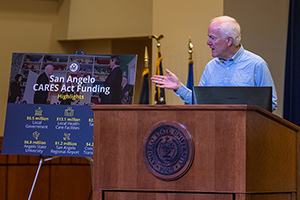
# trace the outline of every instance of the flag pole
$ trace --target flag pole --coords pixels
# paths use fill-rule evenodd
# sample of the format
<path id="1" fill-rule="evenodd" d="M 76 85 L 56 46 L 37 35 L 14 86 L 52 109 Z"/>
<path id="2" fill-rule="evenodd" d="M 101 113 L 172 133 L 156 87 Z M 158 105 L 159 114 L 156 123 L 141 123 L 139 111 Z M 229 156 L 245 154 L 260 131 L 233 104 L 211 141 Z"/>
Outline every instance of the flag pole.
<path id="1" fill-rule="evenodd" d="M 192 59 L 193 47 L 193 45 L 191 41 L 191 37 L 189 37 L 189 42 L 188 47 L 189 51 L 188 51 L 190 59 Z"/>
<path id="2" fill-rule="evenodd" d="M 150 36 L 150 38 L 155 39 L 156 39 L 157 43 L 157 50 L 158 48 L 157 55 L 156 66 L 155 75 L 163 75 L 162 62 L 162 57 L 160 51 L 160 46 L 161 48 L 160 40 L 165 37 L 162 34 L 158 36 L 154 35 Z M 154 98 L 153 103 L 154 105 L 159 104 L 166 104 L 165 97 L 165 92 L 164 88 L 160 88 L 156 86 L 155 85 Z"/>
<path id="3" fill-rule="evenodd" d="M 188 54 L 189 52 L 188 65 L 188 73 L 187 84 L 187 88 L 188 88 L 193 91 L 194 82 L 193 73 L 193 62 L 192 57 L 193 49 L 193 45 L 191 41 L 191 37 L 189 37 L 188 50 L 189 48 Z M 194 104 L 194 99 L 192 94 L 192 104 Z"/>
<path id="4" fill-rule="evenodd" d="M 145 46 L 145 50 L 144 61 L 145 65 L 143 66 L 146 68 L 148 68 L 149 56 L 148 55 L 147 46 Z"/>
<path id="5" fill-rule="evenodd" d="M 157 43 L 157 46 L 159 54 L 160 54 L 160 46 L 161 48 L 160 40 L 164 38 L 164 37 L 162 34 L 158 36 L 157 35 L 153 35 L 149 37 L 151 38 L 154 39 L 152 38 L 156 39 Z"/>
<path id="6" fill-rule="evenodd" d="M 148 66 L 149 58 L 148 53 L 147 46 L 145 46 L 144 64 L 144 69 L 142 75 L 142 87 L 140 97 L 139 104 L 149 104 L 149 70 Z"/>

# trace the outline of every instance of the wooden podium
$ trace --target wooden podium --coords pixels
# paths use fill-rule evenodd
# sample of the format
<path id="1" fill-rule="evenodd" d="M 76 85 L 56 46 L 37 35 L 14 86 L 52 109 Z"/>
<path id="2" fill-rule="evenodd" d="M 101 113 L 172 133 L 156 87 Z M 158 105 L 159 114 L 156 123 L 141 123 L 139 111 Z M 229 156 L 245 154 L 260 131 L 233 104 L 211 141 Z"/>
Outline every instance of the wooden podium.
<path id="1" fill-rule="evenodd" d="M 91 107 L 94 111 L 94 158 L 93 181 L 93 200 L 230 200 L 294 200 L 299 199 L 299 163 L 298 159 L 299 153 L 299 127 L 257 106 L 237 105 L 180 105 L 176 106 L 108 105 L 96 105 Z M 149 129 L 157 123 L 166 120 L 171 120 L 184 125 L 192 136 L 195 150 L 193 163 L 190 168 L 181 178 L 171 181 L 162 180 L 151 174 L 145 165 L 143 157 L 143 144 L 144 138 Z"/>

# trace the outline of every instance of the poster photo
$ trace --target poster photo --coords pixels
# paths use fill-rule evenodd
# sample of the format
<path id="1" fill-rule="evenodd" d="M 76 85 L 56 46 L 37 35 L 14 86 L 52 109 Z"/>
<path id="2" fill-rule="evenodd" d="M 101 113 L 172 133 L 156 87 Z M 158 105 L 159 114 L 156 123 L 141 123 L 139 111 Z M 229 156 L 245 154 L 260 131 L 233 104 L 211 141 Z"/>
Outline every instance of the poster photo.
<path id="1" fill-rule="evenodd" d="M 132 104 L 134 88 L 137 55 L 101 55 L 91 56 L 93 55 L 53 54 L 36 54 L 14 53 L 12 56 L 12 61 L 9 93 L 8 98 L 8 103 L 38 104 L 67 105 L 81 105 L 104 104 Z"/>
<path id="2" fill-rule="evenodd" d="M 67 156 L 92 157 L 93 153 L 93 112 L 90 105 L 101 104 L 131 104 L 133 102 L 137 55 L 87 55 L 65 54 L 46 54 L 24 53 L 13 53 L 10 80 L 5 127 L 3 141 L 2 154 L 32 155 L 55 156 Z"/>

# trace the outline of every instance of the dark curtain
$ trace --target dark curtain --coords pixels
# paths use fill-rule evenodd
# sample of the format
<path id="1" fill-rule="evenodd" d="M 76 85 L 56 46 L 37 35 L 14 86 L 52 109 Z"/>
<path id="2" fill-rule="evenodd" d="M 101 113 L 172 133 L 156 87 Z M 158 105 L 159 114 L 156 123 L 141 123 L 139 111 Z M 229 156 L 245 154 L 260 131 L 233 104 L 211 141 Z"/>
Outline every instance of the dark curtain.
<path id="1" fill-rule="evenodd" d="M 290 0 L 289 14 L 287 43 L 286 56 L 285 80 L 284 97 L 284 103 L 283 118 L 299 126 L 300 126 L 300 0 Z"/>

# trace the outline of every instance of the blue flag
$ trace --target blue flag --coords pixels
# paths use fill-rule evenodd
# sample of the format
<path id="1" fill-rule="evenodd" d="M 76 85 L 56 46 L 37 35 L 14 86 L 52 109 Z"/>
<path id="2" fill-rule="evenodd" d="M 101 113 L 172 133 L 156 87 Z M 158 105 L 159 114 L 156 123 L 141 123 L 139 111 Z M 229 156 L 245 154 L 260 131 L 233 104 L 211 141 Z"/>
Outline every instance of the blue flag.
<path id="1" fill-rule="evenodd" d="M 164 88 L 159 88 L 155 86 L 155 89 L 154 100 L 153 104 L 166 104 L 165 99 L 165 93 Z M 159 51 L 158 50 L 157 54 L 156 69 L 156 73 L 154 74 L 159 75 L 163 75 L 162 64 L 162 57 Z"/>
<path id="2" fill-rule="evenodd" d="M 188 89 L 193 90 L 194 83 L 193 72 L 193 62 L 192 58 L 189 57 L 188 62 L 188 75 L 187 84 L 187 88 L 190 88 Z M 189 103 L 184 103 L 187 104 Z M 193 100 L 192 102 L 194 102 Z"/>
<path id="3" fill-rule="evenodd" d="M 289 17 L 288 27 L 288 31 L 286 55 L 285 77 L 284 100 L 284 105 L 283 118 L 299 126 L 300 126 L 300 89 L 299 91 L 300 85 L 300 36 L 300 16 L 299 12 L 300 8 L 300 0 L 290 0 Z"/>
<path id="4" fill-rule="evenodd" d="M 139 104 L 149 104 L 149 69 L 147 68 L 145 68 L 142 75 L 143 82 L 142 84 L 142 88 L 140 96 Z"/>
<path id="5" fill-rule="evenodd" d="M 193 61 L 190 57 L 188 60 L 188 75 L 187 84 L 187 88 L 191 89 L 192 90 L 194 85 L 193 70 Z"/>

